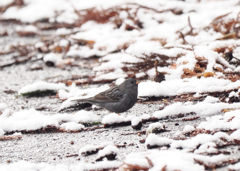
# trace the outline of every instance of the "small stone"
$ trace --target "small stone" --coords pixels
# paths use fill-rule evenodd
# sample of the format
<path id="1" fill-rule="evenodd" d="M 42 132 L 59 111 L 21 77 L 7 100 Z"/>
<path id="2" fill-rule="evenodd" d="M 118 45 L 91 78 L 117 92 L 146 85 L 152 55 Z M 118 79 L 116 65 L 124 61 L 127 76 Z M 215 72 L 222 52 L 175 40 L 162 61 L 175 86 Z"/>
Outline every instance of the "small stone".
<path id="1" fill-rule="evenodd" d="M 158 73 L 154 78 L 155 83 L 156 82 L 160 82 L 159 83 L 165 80 L 165 75 L 162 73 Z"/>
<path id="2" fill-rule="evenodd" d="M 49 67 L 52 67 L 56 65 L 52 62 L 50 61 L 48 61 L 44 63 Z"/>
<path id="3" fill-rule="evenodd" d="M 226 60 L 229 62 L 232 60 L 233 56 L 231 52 L 228 52 L 224 54 L 225 61 Z"/>
<path id="4" fill-rule="evenodd" d="M 235 96 L 233 96 L 229 98 L 229 102 L 233 103 L 238 102 L 239 102 L 239 98 Z"/>

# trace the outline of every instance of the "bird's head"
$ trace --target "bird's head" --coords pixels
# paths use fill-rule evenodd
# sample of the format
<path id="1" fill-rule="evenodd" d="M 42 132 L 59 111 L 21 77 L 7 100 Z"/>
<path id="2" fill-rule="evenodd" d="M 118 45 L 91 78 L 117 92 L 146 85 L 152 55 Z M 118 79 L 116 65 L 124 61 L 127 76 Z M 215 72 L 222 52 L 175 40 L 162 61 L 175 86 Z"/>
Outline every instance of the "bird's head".
<path id="1" fill-rule="evenodd" d="M 133 91 L 137 92 L 138 90 L 138 84 L 135 79 L 131 78 L 127 79 L 123 82 L 123 83 L 119 85 L 119 87 L 121 90 L 122 91 L 126 92 Z"/>

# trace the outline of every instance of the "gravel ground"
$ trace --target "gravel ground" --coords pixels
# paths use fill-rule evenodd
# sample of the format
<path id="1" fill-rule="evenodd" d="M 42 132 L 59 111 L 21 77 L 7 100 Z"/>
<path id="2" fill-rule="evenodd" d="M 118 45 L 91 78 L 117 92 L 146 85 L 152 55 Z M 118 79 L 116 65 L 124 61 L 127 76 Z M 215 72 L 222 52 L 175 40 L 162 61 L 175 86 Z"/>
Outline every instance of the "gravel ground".
<path id="1" fill-rule="evenodd" d="M 67 157 L 68 155 L 77 154 L 80 148 L 88 144 L 99 144 L 106 141 L 111 141 L 115 144 L 120 145 L 127 144 L 126 148 L 120 148 L 120 153 L 117 158 L 121 161 L 123 161 L 126 155 L 132 152 L 145 151 L 147 147 L 143 144 L 139 143 L 139 140 L 145 139 L 146 135 L 138 135 L 135 130 L 134 131 L 130 125 L 125 127 L 121 127 L 102 129 L 91 131 L 76 133 L 52 133 L 30 134 L 23 134 L 22 140 L 4 141 L 0 142 L 0 149 L 2 149 L 0 156 L 0 163 L 15 162 L 15 161 L 24 160 L 34 162 L 34 163 L 45 162 L 52 164 L 60 163 L 65 164 L 77 163 L 79 160 L 84 161 L 95 161 L 97 155 L 93 155 L 86 157 L 79 156 Z M 17 91 L 22 87 L 38 80 L 43 80 L 48 77 L 55 77 L 57 74 L 67 78 L 74 72 L 80 72 L 82 71 L 76 68 L 71 71 L 62 70 L 55 68 L 49 68 L 37 71 L 28 71 L 28 65 L 19 65 L 6 68 L 2 70 L 0 79 L 3 84 L 0 88 L 0 92 L 2 98 L 1 102 L 7 103 L 10 110 L 13 112 L 25 109 L 36 108 L 42 106 L 49 108 L 50 109 L 42 112 L 52 115 L 56 113 L 60 107 L 61 104 L 57 98 L 41 97 L 34 97 L 30 98 L 20 97 L 16 98 L 16 94 L 7 94 L 3 91 L 9 89 Z M 193 125 L 197 125 L 202 119 L 191 121 L 183 122 L 179 119 L 169 120 L 161 121 L 161 123 L 165 123 L 169 132 L 161 133 L 161 136 L 172 138 L 178 130 L 182 130 L 184 126 L 188 124 Z M 140 116 L 144 114 L 151 114 L 162 106 L 161 102 L 156 103 L 142 104 L 136 104 L 133 108 L 128 111 L 123 113 L 124 116 L 131 114 L 131 115 Z M 99 115 L 102 117 L 110 112 L 104 110 L 93 111 L 94 113 Z M 148 127 L 149 123 L 143 125 L 142 130 Z M 127 135 L 127 134 L 132 133 L 134 134 Z"/>

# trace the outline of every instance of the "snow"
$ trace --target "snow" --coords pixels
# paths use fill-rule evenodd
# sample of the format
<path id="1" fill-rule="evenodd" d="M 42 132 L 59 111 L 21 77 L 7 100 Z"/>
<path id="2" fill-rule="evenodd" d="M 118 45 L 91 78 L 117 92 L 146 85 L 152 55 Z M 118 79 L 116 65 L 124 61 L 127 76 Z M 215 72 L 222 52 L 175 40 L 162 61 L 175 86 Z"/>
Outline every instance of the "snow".
<path id="1" fill-rule="evenodd" d="M 118 50 L 118 47 L 130 42 L 134 42 L 141 34 L 142 33 L 136 30 L 132 30 L 131 32 L 123 30 L 124 29 L 115 29 L 115 26 L 112 24 L 98 24 L 94 22 L 87 22 L 81 26 L 82 32 L 79 32 L 74 35 L 70 37 L 74 39 L 85 40 L 90 40 L 95 42 L 93 48 L 94 46 L 93 50 L 102 49 L 102 47 L 107 47 L 102 50 L 102 52 L 108 53 L 113 51 Z M 90 27 L 92 29 L 87 29 Z"/>
<path id="2" fill-rule="evenodd" d="M 54 11 L 58 11 L 65 10 L 70 12 L 71 10 L 73 13 L 73 10 L 70 4 L 63 0 L 56 1 L 52 1 L 50 2 L 46 0 L 34 0 L 26 6 L 20 9 L 15 6 L 8 8 L 3 15 L 4 18 L 15 18 L 20 20 L 24 22 L 33 22 L 41 19 L 51 17 L 49 18 L 54 17 L 55 14 Z"/>
<path id="3" fill-rule="evenodd" d="M 135 118 L 137 118 L 133 115 L 129 115 L 126 117 L 125 117 L 121 115 L 119 115 L 115 113 L 111 113 L 103 117 L 102 122 L 102 124 L 112 124 L 117 123 L 130 121 L 134 119 Z"/>
<path id="4" fill-rule="evenodd" d="M 38 91 L 49 90 L 55 90 L 64 89 L 65 87 L 66 86 L 62 83 L 54 84 L 56 83 L 49 83 L 41 81 L 37 82 L 36 82 L 32 84 L 26 86 L 20 89 L 18 92 L 19 95 L 22 94 L 30 92 Z"/>
<path id="5" fill-rule="evenodd" d="M 79 154 L 82 155 L 86 153 L 87 152 L 92 151 L 96 151 L 97 149 L 97 147 L 95 145 L 89 144 L 87 145 L 86 145 L 79 150 Z"/>
<path id="6" fill-rule="evenodd" d="M 84 125 L 75 123 L 76 122 L 67 122 L 69 123 L 65 123 L 61 124 L 60 128 L 68 132 L 75 131 L 80 131 L 84 129 L 86 127 Z"/>
<path id="7" fill-rule="evenodd" d="M 232 97 L 238 97 L 238 93 L 237 93 L 233 91 L 231 93 L 230 91 L 229 98 Z"/>
<path id="8" fill-rule="evenodd" d="M 202 129 L 213 131 L 220 130 L 229 130 L 240 129 L 239 122 L 239 120 L 240 118 L 238 114 L 240 110 L 239 109 L 237 110 L 227 112 L 222 115 L 212 116 L 207 119 L 207 121 L 203 122 L 200 123 L 197 128 Z M 231 122 L 228 121 L 231 120 Z"/>
<path id="9" fill-rule="evenodd" d="M 214 157 L 208 156 L 204 156 L 200 155 L 196 156 L 196 159 L 201 160 L 205 161 L 204 162 L 204 163 L 209 164 L 219 163 L 227 159 L 232 159 L 230 157 L 226 157 L 226 155 L 220 154 L 221 155 L 212 156 Z"/>
<path id="10" fill-rule="evenodd" d="M 145 119 L 149 119 L 151 116 L 148 114 L 144 114 L 140 116 L 142 117 L 140 118 Z"/>
<path id="11" fill-rule="evenodd" d="M 134 126 L 138 125 L 142 120 L 140 117 L 136 117 L 131 120 L 131 125 Z"/>
<path id="12" fill-rule="evenodd" d="M 98 154 L 97 158 L 102 157 L 109 154 L 117 154 L 119 150 L 116 146 L 112 145 L 109 145 L 103 148 L 103 149 L 98 152 Z"/>
<path id="13" fill-rule="evenodd" d="M 145 73 L 137 73 L 136 76 L 136 78 L 138 78 L 142 77 L 146 75 Z"/>
<path id="14" fill-rule="evenodd" d="M 62 39 L 61 41 L 60 39 L 59 46 L 66 47 L 69 45 L 69 41 L 65 39 Z"/>
<path id="15" fill-rule="evenodd" d="M 164 81 L 160 83 L 150 81 L 142 82 L 139 83 L 139 91 L 138 96 L 171 96 L 188 93 L 199 93 L 225 91 L 233 89 L 237 89 L 240 85 L 240 81 L 232 82 L 230 80 L 215 78 L 214 77 L 197 79 L 196 77 L 192 77 L 194 78 L 180 79 L 176 79 L 172 80 Z M 151 86 L 151 89 L 147 88 Z"/>
<path id="16" fill-rule="evenodd" d="M 202 145 L 196 150 L 193 152 L 197 154 L 208 153 L 216 153 L 217 155 L 218 151 L 216 148 L 218 146 L 213 142 L 209 142 L 207 143 L 206 143 Z"/>
<path id="17" fill-rule="evenodd" d="M 43 128 L 43 129 L 49 126 L 53 126 L 57 128 L 61 127 L 60 126 L 60 123 L 64 121 L 70 123 L 66 123 L 61 125 L 63 129 L 70 130 L 80 130 L 84 128 L 83 125 L 77 123 L 89 123 L 93 122 L 100 121 L 100 118 L 96 115 L 90 112 L 82 111 L 77 112 L 73 115 L 68 114 L 64 114 L 46 115 L 37 111 L 33 109 L 29 109 L 31 110 L 25 110 L 17 112 L 14 113 L 9 116 L 4 116 L 0 115 L 0 127 L 3 131 L 7 132 L 22 131 L 26 131 L 37 130 Z"/>
<path id="18" fill-rule="evenodd" d="M 155 134 L 151 134 L 153 133 L 149 134 L 145 141 L 145 145 L 149 145 L 154 146 L 154 145 L 163 146 L 171 144 L 173 141 L 172 139 L 167 138 L 163 137 L 159 137 Z"/>
<path id="19" fill-rule="evenodd" d="M 35 48 L 39 48 L 44 46 L 46 45 L 42 42 L 38 42 L 35 44 Z"/>
<path id="20" fill-rule="evenodd" d="M 3 110 L 3 111 L 1 115 L 3 117 L 8 117 L 12 114 L 12 110 L 8 109 L 7 109 Z"/>
<path id="21" fill-rule="evenodd" d="M 109 152 L 109 150 L 112 151 L 116 151 L 117 153 L 118 149 L 116 150 L 114 147 L 116 147 L 112 144 L 114 143 L 112 141 L 108 141 L 106 142 L 102 142 L 102 143 L 97 145 L 91 144 L 86 145 L 79 150 L 79 154 L 81 155 L 85 155 L 87 152 L 96 151 L 101 148 L 106 149 L 101 152 L 103 154 L 105 154 L 105 152 Z M 112 146 L 114 146 L 113 148 Z M 109 148 L 106 148 L 107 147 Z"/>
<path id="22" fill-rule="evenodd" d="M 73 120 L 78 122 L 87 123 L 95 122 L 99 121 L 97 122 L 101 121 L 99 116 L 98 116 L 95 114 L 91 112 L 84 111 L 80 111 L 76 113 L 73 115 Z"/>
<path id="23" fill-rule="evenodd" d="M 105 124 L 109 124 L 118 123 L 122 122 L 127 121 L 125 117 L 124 116 L 113 113 L 107 115 L 102 119 L 102 123 Z"/>
<path id="24" fill-rule="evenodd" d="M 218 114 L 224 109 L 239 108 L 240 108 L 240 103 L 236 103 L 230 104 L 221 102 L 217 103 L 213 103 L 199 102 L 195 104 L 191 104 L 178 102 L 173 104 L 172 104 L 164 108 L 163 110 L 154 112 L 153 115 L 155 117 L 161 119 L 159 118 L 163 118 L 167 116 L 172 116 L 177 115 L 183 113 L 189 113 L 193 112 L 200 116 L 204 116 Z"/>
<path id="25" fill-rule="evenodd" d="M 59 122 L 64 121 L 80 123 L 84 123 L 99 122 L 101 121 L 100 117 L 95 114 L 91 112 L 81 110 L 77 112 L 72 115 L 68 114 L 57 114 L 53 116 L 52 117 Z"/>
<path id="26" fill-rule="evenodd" d="M 56 34 L 59 35 L 67 35 L 71 33 L 72 32 L 71 29 L 64 28 L 60 28 L 56 30 Z"/>
<path id="27" fill-rule="evenodd" d="M 149 54 L 155 52 L 161 53 L 162 51 L 163 55 L 166 51 L 170 53 L 171 53 L 170 55 L 171 56 L 173 56 L 178 53 L 176 51 L 176 53 L 174 52 L 172 53 L 171 52 L 163 49 L 164 50 L 159 49 L 161 48 L 161 44 L 159 42 L 147 41 L 141 41 L 134 43 L 129 46 L 126 50 L 127 53 L 132 54 L 138 56 L 142 56 L 142 54 Z"/>
<path id="28" fill-rule="evenodd" d="M 154 129 L 158 129 L 159 130 L 164 129 L 164 125 L 162 123 L 156 122 L 157 123 L 153 123 L 149 124 L 148 128 L 147 128 L 146 132 L 149 133 L 153 132 Z"/>
<path id="29" fill-rule="evenodd" d="M 6 6 L 13 2 L 15 0 L 1 0 L 0 5 L 1 6 Z"/>
<path id="30" fill-rule="evenodd" d="M 116 70 L 107 74 L 102 74 L 101 72 L 97 72 L 96 74 L 96 78 L 94 79 L 95 81 L 98 80 L 112 79 L 123 78 L 127 77 L 127 74 L 124 73 L 122 69 L 116 69 Z"/>
<path id="31" fill-rule="evenodd" d="M 0 103 L 0 111 L 3 110 L 7 108 L 7 104 L 5 103 Z"/>
<path id="32" fill-rule="evenodd" d="M 188 133 L 194 131 L 195 129 L 193 126 L 189 125 L 185 125 L 185 126 L 183 130 L 184 133 Z"/>
<path id="33" fill-rule="evenodd" d="M 26 26 L 18 26 L 16 27 L 16 31 L 18 31 L 31 32 L 36 33 L 38 31 L 37 27 L 36 27 L 32 25 L 28 25 Z"/>
<path id="34" fill-rule="evenodd" d="M 239 129 L 235 131 L 229 136 L 233 139 L 236 140 L 240 140 L 240 130 Z"/>
<path id="35" fill-rule="evenodd" d="M 236 164 L 229 165 L 228 168 L 230 170 L 239 170 L 240 168 L 240 163 L 236 163 Z"/>
<path id="36" fill-rule="evenodd" d="M 8 117 L 4 117 L 0 116 L 1 117 L 0 122 L 0 128 L 1 128 L 6 132 L 19 131 L 26 130 L 26 131 L 39 129 L 42 128 L 49 126 L 54 126 L 58 127 L 58 122 L 50 117 L 51 116 L 44 115 L 37 111 L 33 109 L 32 109 L 25 111 L 21 111 L 13 113 L 12 115 Z"/>
<path id="37" fill-rule="evenodd" d="M 106 55 L 106 52 L 103 52 L 99 50 L 93 49 L 92 49 L 89 47 L 84 46 L 78 47 L 76 46 L 77 47 L 72 46 L 74 47 L 71 47 L 69 51 L 67 52 L 66 56 L 71 57 L 75 57 L 88 58 L 94 56 L 102 56 Z"/>
<path id="38" fill-rule="evenodd" d="M 197 147 L 198 145 L 202 145 L 210 142 L 217 143 L 220 145 L 223 143 L 220 138 L 223 136 L 229 136 L 225 133 L 222 133 L 225 135 L 220 135 L 220 137 L 217 133 L 213 135 L 205 134 L 199 134 L 194 137 L 189 138 L 191 139 L 181 140 L 177 140 L 172 142 L 171 145 L 171 149 L 175 149 L 182 148 L 188 151 L 190 151 Z"/>
<path id="39" fill-rule="evenodd" d="M 125 79 L 123 78 L 119 78 L 115 81 L 116 85 L 119 85 L 125 81 Z"/>
<path id="40" fill-rule="evenodd" d="M 214 103 L 219 102 L 219 99 L 215 97 L 209 96 L 207 96 L 204 101 L 204 102 L 209 103 Z"/>
<path id="41" fill-rule="evenodd" d="M 156 150 L 153 150 L 144 152 L 136 153 L 132 153 L 126 156 L 126 158 L 124 161 L 124 163 L 132 165 L 137 165 L 142 167 L 146 167 L 150 168 L 151 167 L 148 162 L 146 158 L 147 157 L 150 159 L 154 166 L 148 171 L 155 171 L 160 170 L 164 167 L 166 166 L 169 170 L 175 170 L 188 171 L 190 167 L 192 169 L 190 170 L 199 171 L 205 171 L 204 167 L 199 165 L 195 162 L 194 163 L 194 158 L 198 157 L 198 155 L 190 154 L 192 153 L 187 153 L 180 151 L 167 151 L 163 150 L 163 151 Z M 203 158 L 208 158 L 204 156 L 203 156 Z"/>
<path id="42" fill-rule="evenodd" d="M 45 63 L 46 62 L 51 62 L 55 64 L 56 66 L 57 63 L 61 61 L 61 59 L 62 59 L 60 54 L 50 53 L 48 54 L 46 54 L 43 59 Z"/>

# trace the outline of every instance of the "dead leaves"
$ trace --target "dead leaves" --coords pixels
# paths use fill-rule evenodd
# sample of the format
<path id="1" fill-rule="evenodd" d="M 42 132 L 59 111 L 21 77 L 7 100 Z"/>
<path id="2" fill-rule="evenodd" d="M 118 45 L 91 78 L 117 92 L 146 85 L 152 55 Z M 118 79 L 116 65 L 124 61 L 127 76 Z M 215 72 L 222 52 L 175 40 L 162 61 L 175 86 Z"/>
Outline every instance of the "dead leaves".
<path id="1" fill-rule="evenodd" d="M 22 139 L 22 134 L 16 133 L 12 135 L 6 135 L 0 136 L 0 141 L 13 140 L 17 140 Z"/>
<path id="2" fill-rule="evenodd" d="M 122 70 L 127 73 L 132 73 L 137 74 L 135 73 L 145 72 L 153 68 L 160 67 L 170 66 L 172 63 L 182 56 L 184 55 L 182 54 L 178 54 L 178 55 L 174 57 L 170 57 L 170 56 L 159 54 L 153 53 L 149 55 L 144 54 L 144 57 L 137 57 L 139 58 L 143 61 L 142 62 L 134 63 L 129 63 L 125 62 L 124 64 L 126 65 L 123 67 L 122 66 Z M 170 61 L 171 59 L 171 63 Z"/>
<path id="3" fill-rule="evenodd" d="M 198 62 L 197 64 L 196 62 L 196 66 L 195 64 L 194 70 L 191 70 L 187 68 L 184 68 L 183 71 L 184 72 L 181 78 L 190 78 L 196 76 L 199 78 L 202 76 L 207 77 L 213 76 L 216 74 L 208 72 L 204 73 L 203 74 L 204 70 L 205 72 L 206 66 L 201 67 Z"/>

